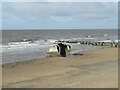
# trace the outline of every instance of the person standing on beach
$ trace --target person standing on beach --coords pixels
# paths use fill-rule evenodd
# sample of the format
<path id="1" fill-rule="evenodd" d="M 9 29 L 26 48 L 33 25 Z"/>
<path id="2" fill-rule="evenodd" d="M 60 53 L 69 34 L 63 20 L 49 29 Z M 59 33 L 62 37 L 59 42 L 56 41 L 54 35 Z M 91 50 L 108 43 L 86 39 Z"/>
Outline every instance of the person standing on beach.
<path id="1" fill-rule="evenodd" d="M 60 54 L 62 57 L 66 57 L 66 50 L 67 46 L 61 43 L 58 44 L 60 48 Z"/>

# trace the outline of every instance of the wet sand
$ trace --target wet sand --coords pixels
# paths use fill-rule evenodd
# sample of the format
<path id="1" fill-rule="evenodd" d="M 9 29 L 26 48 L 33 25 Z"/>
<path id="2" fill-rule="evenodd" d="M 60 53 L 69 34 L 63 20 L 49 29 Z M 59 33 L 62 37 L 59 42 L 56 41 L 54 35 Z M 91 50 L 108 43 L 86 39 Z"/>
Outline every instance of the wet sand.
<path id="1" fill-rule="evenodd" d="M 71 55 L 67 57 L 47 57 L 43 59 L 38 60 L 34 60 L 23 62 L 14 63 L 10 64 L 3 65 L 3 74 L 2 72 L 3 78 L 2 76 L 3 82 L 3 88 L 48 88 L 117 88 L 118 86 L 118 49 L 116 48 L 108 48 L 104 49 L 99 49 L 95 50 L 83 51 L 74 55 Z"/>

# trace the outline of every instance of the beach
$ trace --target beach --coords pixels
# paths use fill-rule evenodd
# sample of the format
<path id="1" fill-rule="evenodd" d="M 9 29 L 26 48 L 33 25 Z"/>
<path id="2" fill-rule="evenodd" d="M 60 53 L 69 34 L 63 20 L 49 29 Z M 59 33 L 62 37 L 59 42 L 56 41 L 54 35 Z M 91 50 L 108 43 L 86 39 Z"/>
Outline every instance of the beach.
<path id="1" fill-rule="evenodd" d="M 3 65 L 2 72 L 3 77 L 2 78 L 3 88 L 117 88 L 118 86 L 118 49 L 116 48 L 102 48 L 104 49 L 100 49 L 84 51 L 65 57 L 48 57 L 41 59 L 39 59 L 28 61 L 17 62 Z"/>
<path id="2" fill-rule="evenodd" d="M 55 2 L 55 0 L 45 0 L 45 2 L 33 2 L 35 0 L 30 0 L 31 2 L 9 2 L 10 0 L 8 2 L 2 3 L 2 18 L 1 16 L 2 22 L 2 27 L 1 31 L 2 34 L 1 38 L 0 45 L 1 50 L 0 51 L 1 58 L 0 63 L 2 74 L 1 81 L 2 79 L 2 84 L 1 84 L 4 89 L 11 88 L 72 88 L 118 88 L 118 59 L 119 61 L 118 53 L 118 49 L 120 48 L 119 44 L 118 19 L 118 2 L 100 2 L 102 1 L 94 2 L 78 2 L 71 0 L 67 2 Z"/>

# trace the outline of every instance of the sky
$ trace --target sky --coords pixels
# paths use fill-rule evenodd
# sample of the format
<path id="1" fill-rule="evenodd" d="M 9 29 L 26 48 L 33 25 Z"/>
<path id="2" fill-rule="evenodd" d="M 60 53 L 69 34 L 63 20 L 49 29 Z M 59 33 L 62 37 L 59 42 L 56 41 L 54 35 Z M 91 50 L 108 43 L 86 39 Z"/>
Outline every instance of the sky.
<path id="1" fill-rule="evenodd" d="M 5 29 L 46 29 L 117 29 L 118 27 L 118 3 L 116 2 L 3 2 L 2 5 L 2 28 Z"/>

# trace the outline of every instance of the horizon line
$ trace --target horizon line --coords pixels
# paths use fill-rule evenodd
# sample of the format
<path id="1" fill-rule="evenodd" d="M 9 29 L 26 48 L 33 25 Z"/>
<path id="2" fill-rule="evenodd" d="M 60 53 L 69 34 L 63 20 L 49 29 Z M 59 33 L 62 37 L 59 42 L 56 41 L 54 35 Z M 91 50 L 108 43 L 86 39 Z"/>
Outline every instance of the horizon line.
<path id="1" fill-rule="evenodd" d="M 1 29 L 4 30 L 119 30 L 117 29 L 73 29 L 69 28 L 71 29 Z"/>

